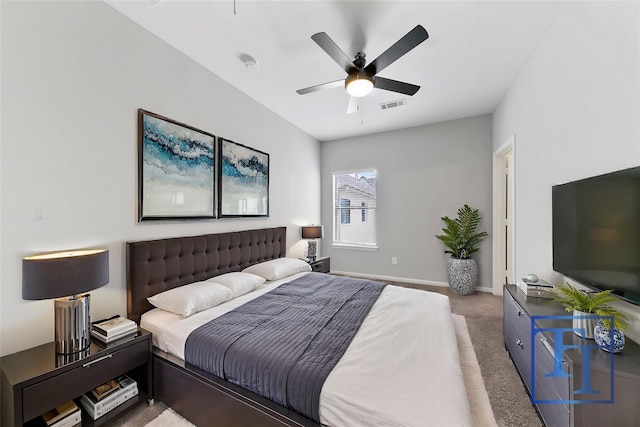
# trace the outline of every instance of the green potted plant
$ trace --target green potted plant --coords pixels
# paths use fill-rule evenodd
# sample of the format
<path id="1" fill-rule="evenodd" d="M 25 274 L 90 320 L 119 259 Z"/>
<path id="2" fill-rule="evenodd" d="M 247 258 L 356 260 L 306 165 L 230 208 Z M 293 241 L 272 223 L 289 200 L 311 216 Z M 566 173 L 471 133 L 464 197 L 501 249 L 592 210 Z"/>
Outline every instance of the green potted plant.
<path id="1" fill-rule="evenodd" d="M 434 236 L 444 243 L 446 248 L 444 252 L 451 255 L 448 262 L 448 279 L 450 289 L 454 292 L 463 295 L 468 295 L 473 293 L 477 284 L 478 271 L 476 262 L 470 256 L 478 251 L 478 245 L 488 234 L 484 232 L 475 232 L 481 219 L 478 209 L 472 209 L 466 204 L 457 210 L 458 218 L 452 219 L 446 216 L 441 218 L 447 226 L 441 230 L 444 234 Z"/>
<path id="2" fill-rule="evenodd" d="M 608 304 L 619 299 L 611 294 L 611 290 L 590 293 L 576 288 L 568 284 L 556 286 L 551 292 L 555 297 L 552 301 L 558 302 L 564 305 L 566 311 L 572 312 L 574 333 L 579 336 L 589 339 L 595 339 L 601 348 L 608 351 L 608 347 L 611 347 L 611 340 L 606 341 L 612 337 L 615 344 L 614 352 L 620 351 L 624 345 L 624 336 L 621 331 L 626 327 L 626 316 Z M 614 341 L 622 341 L 622 346 L 616 351 L 618 344 Z M 611 325 L 611 320 L 608 316 L 613 318 L 613 325 Z M 594 316 L 601 316 L 605 318 L 599 319 Z"/>

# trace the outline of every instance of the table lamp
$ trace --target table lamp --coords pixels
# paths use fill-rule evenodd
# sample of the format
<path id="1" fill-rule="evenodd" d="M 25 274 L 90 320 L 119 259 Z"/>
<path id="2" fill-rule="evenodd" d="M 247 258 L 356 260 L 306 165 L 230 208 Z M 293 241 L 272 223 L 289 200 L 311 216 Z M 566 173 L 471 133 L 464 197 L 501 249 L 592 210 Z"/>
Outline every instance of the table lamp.
<path id="1" fill-rule="evenodd" d="M 56 298 L 54 303 L 55 331 L 55 348 L 57 354 L 70 354 L 79 352 L 88 348 L 91 342 L 90 329 L 90 295 L 82 293 L 104 286 L 109 282 L 109 253 L 107 249 L 90 249 L 88 250 L 67 251 L 35 255 L 23 258 L 22 298 L 28 300 L 38 300 Z"/>
<path id="2" fill-rule="evenodd" d="M 302 226 L 302 239 L 310 239 L 308 242 L 308 249 L 307 256 L 310 262 L 316 261 L 317 251 L 317 242 L 313 239 L 320 238 L 324 237 L 323 225 L 312 225 L 310 226 Z"/>

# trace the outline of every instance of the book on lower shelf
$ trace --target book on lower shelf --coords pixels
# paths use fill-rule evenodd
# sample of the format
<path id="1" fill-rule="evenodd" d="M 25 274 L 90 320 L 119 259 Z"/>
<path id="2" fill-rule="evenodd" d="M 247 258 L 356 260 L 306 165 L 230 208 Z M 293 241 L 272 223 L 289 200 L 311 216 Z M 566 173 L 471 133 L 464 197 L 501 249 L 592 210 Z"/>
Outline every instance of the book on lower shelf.
<path id="1" fill-rule="evenodd" d="M 82 421 L 81 412 L 79 408 L 79 409 L 68 416 L 49 426 L 50 427 L 76 427 L 81 426 Z"/>
<path id="2" fill-rule="evenodd" d="M 105 398 L 111 394 L 117 391 L 120 387 L 117 381 L 111 380 L 95 388 L 90 391 L 97 401 L 99 401 Z"/>
<path id="3" fill-rule="evenodd" d="M 84 408 L 92 419 L 97 419 L 109 412 L 130 399 L 138 395 L 137 383 L 127 375 L 123 375 L 114 380 L 119 386 L 107 396 L 99 400 L 95 396 L 91 391 L 80 396 L 80 403 Z"/>
<path id="4" fill-rule="evenodd" d="M 81 422 L 81 412 L 79 407 L 74 402 L 70 400 L 41 415 L 41 418 L 48 427 L 71 427 Z"/>
<path id="5" fill-rule="evenodd" d="M 92 330 L 107 338 L 113 338 L 117 336 L 121 336 L 126 333 L 136 330 L 137 326 L 135 322 L 122 316 L 114 316 L 114 317 L 92 323 Z"/>

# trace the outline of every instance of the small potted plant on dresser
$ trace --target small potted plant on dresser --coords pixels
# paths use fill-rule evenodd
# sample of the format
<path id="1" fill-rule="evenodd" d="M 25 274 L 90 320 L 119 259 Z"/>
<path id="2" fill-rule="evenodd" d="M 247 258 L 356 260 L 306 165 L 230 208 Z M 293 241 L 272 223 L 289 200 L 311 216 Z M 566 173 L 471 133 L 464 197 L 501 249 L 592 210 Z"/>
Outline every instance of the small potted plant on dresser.
<path id="1" fill-rule="evenodd" d="M 561 303 L 565 306 L 565 310 L 572 313 L 574 333 L 579 336 L 589 339 L 595 339 L 600 348 L 606 351 L 620 352 L 624 346 L 624 336 L 622 332 L 626 325 L 626 316 L 615 308 L 611 307 L 608 303 L 619 300 L 611 294 L 611 290 L 596 292 L 586 292 L 568 284 L 556 286 L 551 292 L 554 296 L 553 301 Z M 614 321 L 611 326 L 611 317 Z"/>
<path id="2" fill-rule="evenodd" d="M 434 236 L 444 243 L 446 248 L 445 253 L 451 254 L 448 263 L 448 276 L 449 286 L 452 291 L 461 295 L 468 295 L 474 293 L 477 283 L 478 270 L 475 260 L 471 258 L 472 254 L 478 251 L 477 245 L 489 234 L 485 232 L 475 232 L 481 219 L 478 209 L 473 209 L 466 205 L 458 209 L 458 216 L 455 220 L 446 216 L 441 218 L 447 226 L 441 230 L 445 233 Z"/>

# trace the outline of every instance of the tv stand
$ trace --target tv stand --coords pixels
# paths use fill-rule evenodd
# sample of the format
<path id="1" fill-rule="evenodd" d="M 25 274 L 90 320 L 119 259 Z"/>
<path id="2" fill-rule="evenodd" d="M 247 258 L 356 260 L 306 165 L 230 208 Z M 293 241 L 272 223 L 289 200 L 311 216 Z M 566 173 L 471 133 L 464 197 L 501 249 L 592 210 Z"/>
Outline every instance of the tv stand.
<path id="1" fill-rule="evenodd" d="M 557 368 L 554 353 L 554 333 L 550 331 L 541 331 L 532 336 L 531 321 L 533 316 L 570 316 L 563 306 L 548 299 L 528 297 L 514 285 L 506 285 L 503 299 L 505 346 L 530 396 L 534 393 L 536 401 L 549 401 L 557 403 L 538 403 L 534 405 L 547 427 L 640 426 L 640 405 L 638 399 L 640 395 L 640 346 L 628 339 L 621 353 L 613 355 L 597 348 L 579 347 L 588 345 L 596 345 L 594 341 L 581 338 L 571 332 L 565 332 L 562 336 L 564 345 L 574 345 L 578 347 L 566 349 L 562 354 L 561 368 L 568 376 L 546 376 Z M 535 328 L 571 328 L 571 319 L 536 319 Z M 588 379 L 592 388 L 601 394 L 574 394 L 574 390 L 579 390 Z M 596 399 L 614 401 L 611 403 L 587 403 Z M 535 360 L 532 379 L 532 348 Z M 613 377 L 613 396 L 610 392 Z M 611 357 L 613 357 L 613 375 L 611 367 Z M 571 402 L 582 399 L 585 403 Z M 589 350 L 589 355 L 581 353 Z"/>

